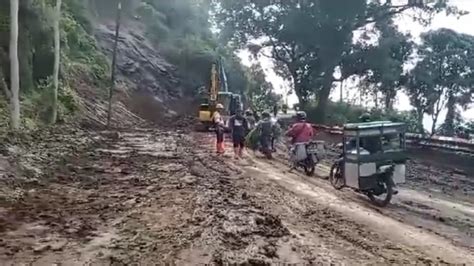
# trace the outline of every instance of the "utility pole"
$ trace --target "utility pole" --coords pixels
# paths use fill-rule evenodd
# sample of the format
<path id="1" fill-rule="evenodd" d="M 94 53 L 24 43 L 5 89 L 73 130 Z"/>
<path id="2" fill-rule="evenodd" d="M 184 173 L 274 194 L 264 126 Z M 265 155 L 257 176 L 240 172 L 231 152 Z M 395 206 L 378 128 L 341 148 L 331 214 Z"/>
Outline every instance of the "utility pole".
<path id="1" fill-rule="evenodd" d="M 115 89 L 116 71 L 116 60 L 118 47 L 118 43 L 120 30 L 121 15 L 122 9 L 121 0 L 118 0 L 117 12 L 116 21 L 115 36 L 113 52 L 112 58 L 111 77 L 111 83 L 109 91 L 108 108 L 107 122 L 107 126 L 109 129 L 111 125 L 112 107 L 112 101 Z"/>
<path id="2" fill-rule="evenodd" d="M 340 85 L 340 103 L 343 103 L 343 84 L 344 82 L 341 78 Z"/>

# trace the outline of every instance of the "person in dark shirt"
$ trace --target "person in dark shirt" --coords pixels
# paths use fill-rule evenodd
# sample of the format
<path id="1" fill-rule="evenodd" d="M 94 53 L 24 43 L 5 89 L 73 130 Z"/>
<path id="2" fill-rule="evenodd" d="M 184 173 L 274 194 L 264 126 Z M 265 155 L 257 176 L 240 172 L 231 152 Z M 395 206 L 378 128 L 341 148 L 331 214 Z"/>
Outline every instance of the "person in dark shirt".
<path id="1" fill-rule="evenodd" d="M 243 157 L 243 151 L 245 144 L 245 138 L 249 129 L 249 125 L 247 119 L 243 115 L 241 109 L 237 109 L 235 114 L 229 119 L 228 126 L 231 131 L 234 149 L 235 158 L 237 159 Z"/>
<path id="2" fill-rule="evenodd" d="M 262 150 L 265 153 L 271 153 L 271 142 L 273 135 L 273 125 L 271 119 L 270 113 L 266 112 L 262 112 L 262 120 L 258 123 L 257 128 L 259 132 L 260 138 L 260 142 Z"/>

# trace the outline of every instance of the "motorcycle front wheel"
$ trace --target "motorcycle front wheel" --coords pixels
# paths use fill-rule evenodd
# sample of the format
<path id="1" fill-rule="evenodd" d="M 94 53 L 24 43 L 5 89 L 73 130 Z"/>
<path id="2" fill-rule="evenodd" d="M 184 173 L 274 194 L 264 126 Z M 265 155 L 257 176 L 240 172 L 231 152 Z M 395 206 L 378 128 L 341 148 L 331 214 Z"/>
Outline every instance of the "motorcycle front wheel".
<path id="1" fill-rule="evenodd" d="M 390 178 L 385 178 L 382 182 L 386 189 L 386 193 L 383 194 L 379 196 L 377 196 L 370 192 L 367 195 L 374 205 L 378 206 L 379 207 L 386 207 L 390 202 L 392 198 L 393 194 L 393 183 Z"/>
<path id="2" fill-rule="evenodd" d="M 304 166 L 304 170 L 306 175 L 309 176 L 313 176 L 315 172 L 315 168 L 314 164 L 311 166 Z"/>
<path id="3" fill-rule="evenodd" d="M 330 172 L 329 179 L 331 184 L 334 188 L 338 190 L 342 189 L 345 185 L 345 181 L 343 175 L 340 163 L 341 162 L 337 161 L 332 165 Z"/>

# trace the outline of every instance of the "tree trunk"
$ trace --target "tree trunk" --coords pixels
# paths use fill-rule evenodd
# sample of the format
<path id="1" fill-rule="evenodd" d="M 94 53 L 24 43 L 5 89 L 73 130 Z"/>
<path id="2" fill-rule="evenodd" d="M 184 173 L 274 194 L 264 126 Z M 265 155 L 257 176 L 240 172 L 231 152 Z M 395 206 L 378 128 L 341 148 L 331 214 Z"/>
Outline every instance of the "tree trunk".
<path id="1" fill-rule="evenodd" d="M 115 88 L 116 72 L 116 61 L 118 46 L 118 42 L 120 30 L 121 14 L 122 9 L 121 0 L 118 1 L 117 12 L 116 23 L 115 36 L 115 40 L 113 52 L 112 65 L 111 82 L 111 86 L 109 92 L 108 106 L 107 125 L 110 129 L 111 122 L 112 112 L 112 104 L 113 96 Z"/>
<path id="2" fill-rule="evenodd" d="M 57 122 L 58 104 L 59 77 L 60 59 L 60 28 L 61 8 L 62 0 L 56 0 L 56 10 L 54 26 L 55 51 L 55 57 L 53 75 L 53 83 L 54 87 L 53 92 L 53 98 L 51 118 L 51 123 L 54 124 Z"/>
<path id="3" fill-rule="evenodd" d="M 434 136 L 436 133 L 437 124 L 439 116 L 440 111 L 439 107 L 439 103 L 438 102 L 437 106 L 432 115 L 432 121 L 431 136 Z"/>
<path id="4" fill-rule="evenodd" d="M 315 122 L 321 123 L 325 123 L 326 121 L 326 113 L 330 94 L 332 86 L 333 76 L 333 71 L 327 71 L 325 75 L 321 90 L 318 95 L 317 100 L 317 106 L 316 111 L 318 119 L 319 120 Z"/>
<path id="5" fill-rule="evenodd" d="M 385 101 L 384 99 L 386 111 L 391 111 L 393 110 L 393 106 L 396 95 L 396 92 L 394 91 L 387 91 L 385 94 Z"/>
<path id="6" fill-rule="evenodd" d="M 20 107 L 19 96 L 20 84 L 19 71 L 18 48 L 18 22 L 19 4 L 19 0 L 10 0 L 10 16 L 11 20 L 10 37 L 10 56 L 11 90 L 10 88 L 11 96 L 10 100 L 11 116 L 11 128 L 14 130 L 18 130 L 20 126 Z"/>
<path id="7" fill-rule="evenodd" d="M 374 93 L 375 109 L 377 109 L 378 111 L 379 107 L 378 100 L 379 102 L 378 96 L 378 92 L 375 88 Z"/>
<path id="8" fill-rule="evenodd" d="M 304 91 L 305 88 L 303 86 L 299 81 L 298 83 L 298 75 L 296 72 L 296 70 L 290 70 L 293 79 L 294 89 L 295 93 L 298 99 L 300 110 L 306 108 L 308 103 L 308 100 Z"/>
<path id="9" fill-rule="evenodd" d="M 343 97 L 344 99 L 343 95 L 343 91 L 344 81 L 345 80 L 341 79 L 340 84 L 340 103 L 343 103 Z"/>
<path id="10" fill-rule="evenodd" d="M 419 108 L 418 107 L 416 111 L 417 115 L 417 129 L 419 134 L 424 135 L 425 135 L 424 126 L 423 124 L 424 114 L 423 110 Z"/>
<path id="11" fill-rule="evenodd" d="M 299 105 L 300 106 L 300 110 L 303 109 L 305 109 L 308 105 L 308 101 L 306 96 L 302 94 L 303 88 L 301 88 L 299 84 L 295 84 L 295 93 L 298 99 Z"/>
<path id="12" fill-rule="evenodd" d="M 455 134 L 454 122 L 456 114 L 456 100 L 454 96 L 450 95 L 448 99 L 447 106 L 447 111 L 448 111 L 445 119 L 444 126 L 443 126 L 445 131 L 444 133 L 448 136 L 454 136 Z"/>

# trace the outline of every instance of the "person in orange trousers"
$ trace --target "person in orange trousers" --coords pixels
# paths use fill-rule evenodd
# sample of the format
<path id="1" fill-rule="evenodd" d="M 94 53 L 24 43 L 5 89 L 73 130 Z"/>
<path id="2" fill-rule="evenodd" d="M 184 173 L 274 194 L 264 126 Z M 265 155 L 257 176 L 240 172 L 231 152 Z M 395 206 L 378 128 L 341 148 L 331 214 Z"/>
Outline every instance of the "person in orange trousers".
<path id="1" fill-rule="evenodd" d="M 224 121 L 221 114 L 224 108 L 222 104 L 218 103 L 216 106 L 216 110 L 213 114 L 212 120 L 214 124 L 216 135 L 216 153 L 221 154 L 225 153 L 224 136 L 225 126 Z"/>

